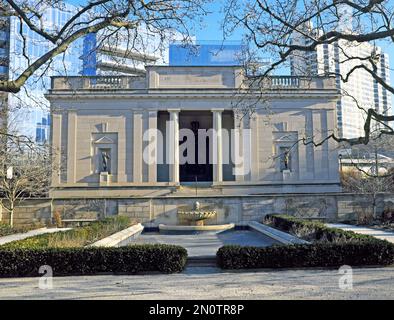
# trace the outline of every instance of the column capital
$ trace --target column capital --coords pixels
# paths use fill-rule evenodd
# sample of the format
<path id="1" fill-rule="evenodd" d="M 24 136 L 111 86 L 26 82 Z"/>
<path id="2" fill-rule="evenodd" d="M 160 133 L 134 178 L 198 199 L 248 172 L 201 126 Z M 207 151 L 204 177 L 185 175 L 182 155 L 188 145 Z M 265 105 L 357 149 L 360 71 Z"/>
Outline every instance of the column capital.
<path id="1" fill-rule="evenodd" d="M 220 113 L 224 111 L 224 108 L 214 108 L 210 110 L 212 111 L 210 112 L 219 112 Z"/>
<path id="2" fill-rule="evenodd" d="M 173 113 L 178 113 L 182 110 L 179 108 L 170 108 L 172 109 L 167 109 L 168 112 Z"/>

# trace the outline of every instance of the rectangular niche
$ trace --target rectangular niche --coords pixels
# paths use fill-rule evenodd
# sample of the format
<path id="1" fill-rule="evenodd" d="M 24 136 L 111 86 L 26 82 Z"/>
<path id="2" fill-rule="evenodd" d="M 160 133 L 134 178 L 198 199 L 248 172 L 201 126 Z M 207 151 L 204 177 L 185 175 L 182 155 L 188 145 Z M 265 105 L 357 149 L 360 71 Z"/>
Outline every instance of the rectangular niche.
<path id="1" fill-rule="evenodd" d="M 118 152 L 118 133 L 92 133 L 91 159 L 91 173 L 98 174 L 105 172 L 111 175 L 117 174 Z"/>

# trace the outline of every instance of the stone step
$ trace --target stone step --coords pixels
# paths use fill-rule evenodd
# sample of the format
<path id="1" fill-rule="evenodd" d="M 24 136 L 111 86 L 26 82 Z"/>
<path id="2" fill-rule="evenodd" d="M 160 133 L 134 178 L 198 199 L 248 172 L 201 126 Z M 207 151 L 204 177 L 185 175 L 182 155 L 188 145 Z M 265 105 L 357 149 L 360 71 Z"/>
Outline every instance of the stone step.
<path id="1" fill-rule="evenodd" d="M 188 257 L 187 260 L 186 266 L 189 267 L 215 267 L 217 266 L 216 261 L 216 256 L 191 256 L 193 257 Z"/>
<path id="2" fill-rule="evenodd" d="M 172 193 L 171 195 L 178 196 L 194 196 L 196 195 L 196 191 L 195 187 L 191 186 L 183 186 L 182 184 L 182 186 Z M 221 189 L 209 187 L 205 187 L 203 188 L 198 188 L 197 191 L 197 196 L 212 195 L 220 195 L 222 194 Z"/>

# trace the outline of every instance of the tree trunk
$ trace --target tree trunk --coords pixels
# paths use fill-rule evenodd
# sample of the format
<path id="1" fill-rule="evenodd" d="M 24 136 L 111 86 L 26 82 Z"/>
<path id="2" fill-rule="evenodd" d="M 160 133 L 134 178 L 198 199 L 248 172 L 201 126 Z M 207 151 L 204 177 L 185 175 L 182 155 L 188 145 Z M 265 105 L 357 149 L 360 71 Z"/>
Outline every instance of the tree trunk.
<path id="1" fill-rule="evenodd" d="M 377 194 L 374 193 L 373 196 L 373 219 L 374 221 L 377 217 L 376 214 L 377 209 L 376 211 L 377 207 L 376 209 L 377 206 L 376 205 L 377 200 L 376 202 Z"/>
<path id="2" fill-rule="evenodd" d="M 14 210 L 14 206 L 12 205 L 11 204 L 10 211 L 10 226 L 13 227 Z"/>

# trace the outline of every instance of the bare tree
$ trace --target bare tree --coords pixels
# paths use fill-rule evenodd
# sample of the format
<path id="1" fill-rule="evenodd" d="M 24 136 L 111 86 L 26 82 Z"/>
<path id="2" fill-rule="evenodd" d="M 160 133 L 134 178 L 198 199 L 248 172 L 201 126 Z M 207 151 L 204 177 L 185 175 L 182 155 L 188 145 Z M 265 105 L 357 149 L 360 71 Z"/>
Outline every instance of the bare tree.
<path id="1" fill-rule="evenodd" d="M 0 204 L 5 211 L 9 213 L 9 217 L 10 225 L 13 226 L 14 218 L 14 210 L 18 203 L 28 198 L 39 197 L 46 197 L 50 189 L 52 172 L 61 169 L 56 167 L 53 158 L 53 152 L 50 152 L 49 147 L 45 145 L 25 144 L 18 144 L 9 139 L 7 147 L 7 152 L 1 154 L 0 159 Z"/>
<path id="2" fill-rule="evenodd" d="M 393 159 L 384 156 L 385 151 L 391 153 L 394 149 L 394 138 L 391 136 L 385 136 L 375 139 L 372 138 L 368 145 L 362 145 L 350 150 L 348 154 L 344 154 L 341 161 L 342 165 L 346 161 L 350 164 L 345 170 L 341 167 L 341 179 L 343 191 L 348 192 L 366 194 L 371 198 L 371 203 L 372 209 L 371 214 L 360 217 L 361 222 L 368 222 L 363 220 L 377 219 L 377 198 L 380 193 L 390 192 L 394 192 L 393 165 Z"/>
<path id="3" fill-rule="evenodd" d="M 225 17 L 223 25 L 224 33 L 226 37 L 239 27 L 245 30 L 246 41 L 252 47 L 248 61 L 254 62 L 264 59 L 263 63 L 264 67 L 260 73 L 252 73 L 249 78 L 263 87 L 265 78 L 269 77 L 275 71 L 291 67 L 291 58 L 314 52 L 319 47 L 334 45 L 341 57 L 339 63 L 349 63 L 350 67 L 345 74 L 332 70 L 322 70 L 324 75 L 337 77 L 345 83 L 351 81 L 354 74 L 360 70 L 370 75 L 378 85 L 393 94 L 394 88 L 382 74 L 378 67 L 382 60 L 381 52 L 373 49 L 368 52 L 353 55 L 348 55 L 349 47 L 369 43 L 374 48 L 377 43 L 386 42 L 393 46 L 394 38 L 394 3 L 390 0 L 309 0 L 302 1 L 291 0 L 228 0 L 224 9 Z M 388 114 L 388 110 L 377 110 L 372 106 L 365 106 L 358 100 L 358 108 L 365 114 L 364 135 L 353 138 L 348 138 L 338 135 L 334 132 L 321 139 L 305 139 L 302 143 L 312 143 L 316 146 L 322 145 L 326 140 L 331 139 L 351 145 L 368 144 L 373 136 L 394 135 L 394 128 L 388 124 L 394 120 L 394 115 Z M 310 76 L 310 70 L 304 67 L 304 72 Z M 305 41 L 295 41 L 300 35 Z M 342 90 L 341 95 L 348 94 Z M 391 71 L 387 67 L 386 74 Z"/>
<path id="4" fill-rule="evenodd" d="M 3 0 L 2 7 L 2 16 L 15 16 L 33 33 L 51 44 L 50 49 L 37 59 L 31 60 L 24 43 L 23 54 L 28 62 L 26 67 L 13 79 L 6 79 L 0 80 L 0 91 L 15 93 L 19 92 L 28 79 L 34 74 L 44 74 L 56 57 L 66 52 L 74 42 L 88 34 L 108 29 L 111 35 L 115 34 L 121 30 L 137 31 L 139 27 L 143 27 L 151 33 L 158 35 L 161 39 L 165 39 L 169 32 L 178 32 L 186 38 L 189 37 L 189 20 L 198 18 L 200 14 L 205 14 L 202 5 L 205 1 L 199 0 L 152 0 L 148 1 L 136 0 L 101 0 L 83 1 L 77 12 L 71 16 L 65 24 L 60 26 L 49 26 L 45 23 L 46 19 L 45 15 L 50 14 L 49 8 L 65 8 L 65 1 L 61 0 L 34 1 L 30 0 Z M 21 38 L 25 39 L 24 29 L 22 27 L 20 31 Z M 129 41 L 131 50 L 134 41 Z"/>

